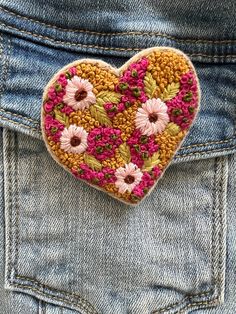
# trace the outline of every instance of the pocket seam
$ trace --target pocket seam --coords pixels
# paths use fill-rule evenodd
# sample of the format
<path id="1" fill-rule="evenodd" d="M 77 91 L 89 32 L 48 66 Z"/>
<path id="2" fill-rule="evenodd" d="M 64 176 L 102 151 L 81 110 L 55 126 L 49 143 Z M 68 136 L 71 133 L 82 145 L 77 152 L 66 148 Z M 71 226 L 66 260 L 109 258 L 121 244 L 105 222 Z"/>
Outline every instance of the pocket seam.
<path id="1" fill-rule="evenodd" d="M 8 201 L 8 205 L 5 211 L 9 210 L 8 217 L 8 221 L 9 227 L 7 231 L 6 238 L 6 243 L 9 242 L 6 246 L 7 255 L 6 256 L 7 260 L 6 267 L 6 281 L 9 281 L 9 287 L 18 287 L 23 289 L 27 288 L 40 294 L 56 300 L 61 301 L 69 305 L 71 304 L 73 305 L 82 307 L 83 309 L 87 311 L 86 314 L 98 314 L 94 307 L 86 300 L 77 294 L 54 289 L 48 287 L 52 292 L 64 294 L 71 298 L 77 299 L 77 303 L 74 302 L 65 298 L 61 298 L 40 291 L 39 289 L 19 283 L 14 283 L 14 278 L 21 277 L 16 275 L 17 273 L 17 264 L 19 241 L 19 233 L 18 229 L 19 215 L 18 204 L 17 185 L 18 183 L 16 178 L 15 185 L 16 194 L 15 213 L 13 218 L 13 183 L 12 176 L 13 172 L 17 173 L 16 177 L 18 176 L 17 157 L 16 150 L 12 150 L 17 144 L 17 133 L 13 133 L 12 131 L 5 130 L 8 143 L 5 145 L 7 160 L 5 160 L 6 167 L 8 171 L 8 192 L 9 196 Z M 42 288 L 47 288 L 46 285 L 41 284 Z M 15 245 L 13 245 L 13 241 L 15 241 Z M 13 229 L 13 225 L 16 227 Z M 13 250 L 13 246 L 14 248 L 14 253 Z M 78 301 L 81 300 L 81 303 Z M 23 279 L 24 277 L 20 278 Z"/>
<path id="2" fill-rule="evenodd" d="M 177 155 L 173 158 L 176 159 L 191 156 L 198 155 L 196 154 L 203 155 L 208 155 L 212 153 L 216 153 L 221 152 L 233 150 L 236 148 L 236 145 L 232 145 L 229 147 L 225 147 L 227 148 L 209 150 L 201 152 L 192 152 L 180 155 Z M 187 146 L 179 147 L 181 148 L 177 151 L 181 153 L 181 150 L 194 148 L 195 147 L 203 147 L 209 145 L 225 144 L 234 141 L 236 137 L 232 136 L 223 140 L 217 141 L 208 142 L 204 143 L 194 144 Z M 41 140 L 41 133 L 39 129 L 40 128 L 35 128 L 18 122 L 8 118 L 4 117 L 0 114 L 0 119 L 7 121 L 16 125 L 18 125 L 24 128 L 32 130 L 32 131 L 37 133 L 37 138 L 39 135 Z"/>
<path id="3" fill-rule="evenodd" d="M 194 295 L 187 295 L 180 301 L 166 307 L 156 310 L 155 310 L 150 314 L 160 314 L 166 312 L 175 308 L 179 306 L 185 302 L 187 302 L 182 309 L 177 310 L 174 314 L 184 314 L 186 310 L 195 308 L 199 309 L 202 305 L 204 308 L 212 305 L 216 306 L 223 302 L 224 284 L 224 270 L 225 242 L 226 226 L 225 209 L 225 205 L 226 201 L 222 202 L 223 196 L 227 193 L 223 191 L 223 178 L 225 174 L 226 179 L 224 183 L 227 184 L 227 171 L 225 171 L 224 167 L 227 167 L 228 156 L 221 157 L 215 158 L 215 164 L 213 193 L 212 216 L 212 225 L 211 258 L 211 265 L 212 281 L 214 285 L 214 289 L 207 291 Z M 205 297 L 211 294 L 212 293 L 211 299 L 207 300 L 191 301 L 191 299 L 199 297 Z M 217 236 L 217 227 L 219 228 L 217 242 L 215 245 L 215 239 Z M 218 204 L 218 218 L 216 215 L 215 210 Z M 221 197 L 217 204 L 217 196 Z"/>
<path id="4" fill-rule="evenodd" d="M 65 41 L 54 39 L 50 37 L 43 35 L 20 29 L 18 27 L 14 27 L 1 22 L 0 26 L 8 28 L 9 30 L 18 31 L 26 35 L 45 40 L 47 40 L 52 43 L 57 44 L 61 44 L 68 45 L 76 47 L 85 48 L 89 48 L 108 51 L 139 51 L 144 50 L 141 48 L 135 48 L 137 47 L 132 48 L 112 47 L 110 47 L 95 45 L 90 44 L 90 45 L 76 43 Z M 236 59 L 236 54 L 215 55 L 212 55 L 200 53 L 188 53 L 187 55 L 190 57 L 203 57 L 213 59 L 225 59 L 227 58 Z"/>
<path id="5" fill-rule="evenodd" d="M 85 308 L 88 312 L 86 313 L 97 314 L 96 310 L 91 311 L 86 308 L 88 305 L 94 308 L 90 303 L 74 293 L 66 292 L 48 287 L 52 291 L 63 293 L 76 299 L 82 299 L 82 305 L 66 298 L 60 298 L 57 296 L 53 296 L 33 287 L 29 285 L 28 286 L 22 283 L 14 282 L 14 278 L 23 279 L 33 282 L 42 286 L 44 290 L 47 286 L 38 282 L 36 280 L 17 275 L 15 269 L 17 262 L 12 260 L 13 251 L 12 247 L 14 230 L 13 229 L 13 222 L 14 218 L 12 217 L 13 213 L 12 209 L 13 203 L 13 184 L 12 175 L 14 171 L 12 164 L 13 160 L 15 165 L 17 163 L 15 153 L 11 147 L 15 145 L 8 145 L 7 149 L 8 153 L 7 158 L 9 158 L 8 168 L 9 174 L 9 184 L 10 188 L 9 195 L 9 205 L 10 209 L 9 214 L 9 249 L 8 254 L 10 257 L 8 260 L 8 279 L 11 286 L 34 291 L 42 295 L 48 295 L 49 298 L 64 302 L 67 304 L 78 306 L 78 305 L 83 306 L 83 302 L 85 301 Z M 225 263 L 221 260 L 224 249 L 223 242 L 221 238 L 224 234 L 224 231 L 222 222 L 224 218 L 222 211 L 223 199 L 222 200 L 223 186 L 223 175 L 225 174 L 223 162 L 226 162 L 227 157 L 225 156 L 222 158 L 215 158 L 215 167 L 214 178 L 213 197 L 214 201 L 212 207 L 218 207 L 218 217 L 214 216 L 214 208 L 212 210 L 213 228 L 211 233 L 215 234 L 215 222 L 216 218 L 220 229 L 218 235 L 219 257 L 216 262 L 218 266 L 218 276 L 222 275 L 222 271 Z M 151 313 L 161 313 L 177 306 L 184 302 L 194 298 L 209 295 L 214 291 L 210 290 L 194 295 L 186 296 L 177 304 L 170 305 L 167 307 L 157 310 Z M 184 308 L 185 309 L 191 308 L 197 305 L 208 305 L 214 302 L 220 302 L 219 294 L 214 300 L 200 301 L 186 304 L 178 313 L 183 313 Z M 214 273 L 212 282 L 215 284 L 216 291 L 218 288 L 220 293 L 223 278 L 215 279 L 215 274 Z M 9 143 L 15 142 L 17 138 L 17 134 L 7 130 L 8 138 Z M 216 257 L 212 255 L 212 268 L 214 265 Z M 215 254 L 214 249 L 213 240 L 211 251 Z M 217 204 L 217 198 L 216 194 L 218 194 L 220 198 Z M 18 246 L 15 250 L 16 257 L 18 250 Z M 15 217 L 15 221 L 17 222 L 19 218 Z M 19 215 L 18 209 L 15 215 Z M 12 275 L 12 280 L 11 277 L 11 270 L 13 270 Z M 17 239 L 17 229 L 15 235 Z"/>
<path id="6" fill-rule="evenodd" d="M 184 149 L 190 149 L 196 147 L 203 147 L 209 145 L 218 144 L 222 144 L 230 142 L 234 140 L 235 139 L 235 135 L 234 135 L 230 137 L 222 140 L 212 141 L 201 143 L 196 143 L 191 145 L 180 147 L 180 151 Z M 33 123 L 36 125 L 34 126 L 40 126 L 40 124 L 37 120 L 29 118 L 25 116 L 8 111 L 2 108 L 0 108 L 0 112 L 8 114 Z M 41 134 L 40 130 L 39 128 L 35 128 L 18 122 L 13 120 L 14 119 L 9 119 L 4 116 L 1 114 L 0 113 L 0 117 L 8 121 L 24 127 L 32 129 L 34 131 L 38 131 L 39 134 Z"/>
<path id="7" fill-rule="evenodd" d="M 95 35 L 110 36 L 123 35 L 121 36 L 134 35 L 141 35 L 141 36 L 145 35 L 150 36 L 154 35 L 159 37 L 163 37 L 169 39 L 174 40 L 178 42 L 203 43 L 209 43 L 220 44 L 224 43 L 228 44 L 236 42 L 236 40 L 232 39 L 226 40 L 219 40 L 197 39 L 180 39 L 173 36 L 171 36 L 165 33 L 155 32 L 143 32 L 138 31 L 116 32 L 110 32 L 112 33 L 102 32 L 92 31 L 81 29 L 68 29 L 60 27 L 40 21 L 36 19 L 30 18 L 26 16 L 21 15 L 7 9 L 0 6 L 1 9 L 5 12 L 13 16 L 15 16 L 22 19 L 36 23 L 40 25 L 56 29 L 60 31 L 68 32 L 83 33 Z"/>

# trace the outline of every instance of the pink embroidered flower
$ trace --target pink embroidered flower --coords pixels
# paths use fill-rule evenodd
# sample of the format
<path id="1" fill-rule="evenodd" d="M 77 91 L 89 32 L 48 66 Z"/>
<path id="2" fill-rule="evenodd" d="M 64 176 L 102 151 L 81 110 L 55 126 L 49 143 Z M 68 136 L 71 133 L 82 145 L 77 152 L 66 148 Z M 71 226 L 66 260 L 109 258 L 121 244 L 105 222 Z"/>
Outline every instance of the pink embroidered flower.
<path id="1" fill-rule="evenodd" d="M 104 106 L 104 108 L 106 111 L 109 117 L 112 118 L 119 112 L 118 109 L 118 108 L 117 104 L 110 103 L 106 103 L 102 106 Z"/>
<path id="2" fill-rule="evenodd" d="M 150 157 L 158 150 L 159 146 L 155 142 L 155 136 L 153 135 L 149 136 L 141 134 L 140 130 L 136 129 L 128 140 L 127 143 L 129 145 L 131 154 L 131 161 L 135 164 L 140 168 L 144 165 L 144 160 Z"/>
<path id="3" fill-rule="evenodd" d="M 50 101 L 45 102 L 43 106 L 46 113 L 48 113 L 52 111 L 54 107 L 54 103 L 53 102 L 49 100 Z"/>
<path id="4" fill-rule="evenodd" d="M 96 97 L 92 91 L 93 87 L 93 85 L 87 80 L 81 78 L 77 76 L 75 76 L 70 80 L 68 80 L 68 83 L 66 87 L 66 93 L 64 97 L 63 96 L 63 101 L 75 110 L 81 109 L 82 110 L 89 107 L 90 105 L 95 103 L 96 101 Z"/>
<path id="5" fill-rule="evenodd" d="M 76 76 L 77 71 L 76 67 L 72 67 L 69 69 L 69 73 L 74 76 L 75 74 Z"/>
<path id="6" fill-rule="evenodd" d="M 56 98 L 57 95 L 56 90 L 54 86 L 51 86 L 48 91 L 48 95 L 47 93 L 49 99 L 51 100 L 55 100 L 53 99 Z"/>
<path id="7" fill-rule="evenodd" d="M 60 139 L 61 144 L 60 147 L 64 150 L 71 153 L 82 153 L 86 150 L 87 146 L 87 138 L 88 134 L 87 133 L 82 127 L 78 127 L 75 125 L 70 125 L 69 128 L 65 128 L 62 133 Z"/>
<path id="8" fill-rule="evenodd" d="M 144 172 L 143 175 L 141 182 L 134 188 L 132 193 L 136 196 L 134 197 L 142 198 L 154 184 L 156 179 L 160 176 L 161 172 L 161 171 L 158 166 L 156 166 L 148 173 L 149 172 Z"/>
<path id="9" fill-rule="evenodd" d="M 101 171 L 96 171 L 92 169 L 86 164 L 82 163 L 79 169 L 76 169 L 72 168 L 71 170 L 73 174 L 75 177 L 83 179 L 97 185 L 102 186 L 103 186 L 108 183 L 114 183 L 116 179 L 115 174 L 115 170 L 108 167 L 104 167 Z"/>
<path id="10" fill-rule="evenodd" d="M 137 101 L 139 101 L 142 103 L 147 102 L 148 98 L 144 90 L 144 78 L 147 70 L 148 64 L 148 60 L 145 56 L 142 59 L 129 65 L 128 69 L 124 71 L 120 78 L 119 82 L 115 87 L 116 91 L 122 94 L 120 105 L 117 106 L 119 112 L 124 110 Z"/>
<path id="11" fill-rule="evenodd" d="M 62 124 L 51 116 L 52 115 L 47 114 L 45 117 L 44 122 L 45 131 L 47 136 L 51 138 L 54 142 L 59 142 L 60 137 L 62 132 L 64 128 L 64 125 Z"/>
<path id="12" fill-rule="evenodd" d="M 62 75 L 61 73 L 57 81 L 59 85 L 60 84 L 63 88 L 64 87 L 67 85 L 67 79 L 65 74 L 63 73 Z"/>
<path id="13" fill-rule="evenodd" d="M 60 111 L 64 113 L 69 116 L 73 111 L 74 110 L 70 107 L 66 105 L 64 105 Z"/>
<path id="14" fill-rule="evenodd" d="M 153 179 L 157 179 L 161 174 L 162 172 L 158 166 L 157 166 L 153 167 L 153 168 L 151 172 L 151 175 Z"/>
<path id="15" fill-rule="evenodd" d="M 90 132 L 88 136 L 88 150 L 87 148 L 88 153 L 93 155 L 99 160 L 103 160 L 114 156 L 115 152 L 115 149 L 122 143 L 122 139 L 120 138 L 121 132 L 119 129 L 117 129 L 106 127 L 97 127 L 99 128 L 95 128 L 91 131 Z"/>
<path id="16" fill-rule="evenodd" d="M 147 100 L 143 105 L 142 103 L 142 108 L 139 108 L 137 112 L 135 121 L 136 125 L 137 128 L 145 135 L 150 135 L 160 133 L 164 130 L 169 121 L 169 117 L 167 113 L 167 109 L 168 109 L 164 102 L 163 102 L 159 99 L 152 98 L 154 99 L 152 99 Z"/>
<path id="17" fill-rule="evenodd" d="M 172 99 L 166 102 L 168 109 L 168 113 L 170 117 L 170 121 L 175 123 L 181 127 L 182 130 L 188 128 L 195 115 L 196 111 L 197 103 L 197 84 L 195 76 L 192 72 L 188 72 L 181 77 L 180 84 L 180 90 L 178 94 Z"/>
<path id="18" fill-rule="evenodd" d="M 124 166 L 125 167 L 120 167 L 116 170 L 115 175 L 117 179 L 115 183 L 115 184 L 118 189 L 119 193 L 125 193 L 126 191 L 131 192 L 140 182 L 142 178 L 143 174 L 139 168 L 134 164 L 133 163 L 129 163 Z"/>

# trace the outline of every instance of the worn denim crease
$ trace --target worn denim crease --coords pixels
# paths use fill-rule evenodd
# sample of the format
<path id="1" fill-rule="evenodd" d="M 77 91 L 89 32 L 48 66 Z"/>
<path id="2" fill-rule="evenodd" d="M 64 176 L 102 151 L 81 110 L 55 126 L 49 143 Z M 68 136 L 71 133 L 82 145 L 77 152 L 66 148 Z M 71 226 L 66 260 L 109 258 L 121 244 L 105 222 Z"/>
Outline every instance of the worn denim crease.
<path id="1" fill-rule="evenodd" d="M 165 38 L 172 39 L 177 41 L 190 42 L 196 42 L 217 43 L 221 43 L 219 44 L 226 43 L 232 43 L 236 42 L 236 40 L 212 40 L 194 39 L 196 40 L 190 39 L 179 39 L 169 35 L 158 32 L 137 32 L 133 31 L 109 33 L 110 32 L 97 32 L 81 29 L 67 29 L 55 26 L 55 25 L 44 23 L 39 21 L 35 19 L 29 18 L 25 16 L 20 15 L 6 9 L 0 6 L 1 10 L 2 10 L 14 16 L 16 16 L 23 19 L 38 23 L 45 26 L 55 29 L 68 32 L 81 32 L 98 35 L 106 36 L 127 35 L 132 35 L 153 36 L 160 36 Z"/>
<path id="2" fill-rule="evenodd" d="M 0 23 L 1 26 L 8 28 L 11 30 L 20 31 L 22 34 L 31 35 L 36 38 L 45 39 L 55 44 L 63 44 L 67 45 L 71 47 L 76 46 L 74 47 L 88 48 L 92 48 L 100 50 L 119 51 L 140 51 L 146 47 L 138 48 L 130 48 L 114 47 L 110 47 L 95 45 L 90 45 L 75 43 L 73 43 L 65 41 L 56 40 L 47 36 L 45 36 L 31 32 L 23 30 L 20 29 L 12 26 L 10 26 L 4 23 Z M 215 55 L 211 55 L 200 53 L 188 53 L 189 58 L 190 57 L 204 57 L 212 59 L 218 59 L 222 58 L 225 59 L 229 58 L 232 59 L 236 58 L 236 54 Z"/>

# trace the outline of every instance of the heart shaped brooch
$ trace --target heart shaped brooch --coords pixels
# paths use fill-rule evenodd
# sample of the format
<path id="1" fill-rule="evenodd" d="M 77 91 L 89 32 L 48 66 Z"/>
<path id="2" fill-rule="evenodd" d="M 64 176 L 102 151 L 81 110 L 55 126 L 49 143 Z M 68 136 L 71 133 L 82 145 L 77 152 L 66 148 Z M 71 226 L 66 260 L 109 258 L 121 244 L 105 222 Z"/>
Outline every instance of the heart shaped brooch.
<path id="1" fill-rule="evenodd" d="M 154 187 L 165 171 L 189 130 L 195 118 L 199 108 L 200 94 L 199 84 L 196 72 L 191 62 L 183 52 L 169 47 L 154 47 L 140 52 L 118 69 L 102 61 L 94 59 L 84 59 L 78 60 L 62 68 L 50 81 L 44 90 L 41 118 L 42 134 L 48 150 L 54 159 L 64 168 L 77 178 L 125 203 L 135 205 L 145 198 Z"/>

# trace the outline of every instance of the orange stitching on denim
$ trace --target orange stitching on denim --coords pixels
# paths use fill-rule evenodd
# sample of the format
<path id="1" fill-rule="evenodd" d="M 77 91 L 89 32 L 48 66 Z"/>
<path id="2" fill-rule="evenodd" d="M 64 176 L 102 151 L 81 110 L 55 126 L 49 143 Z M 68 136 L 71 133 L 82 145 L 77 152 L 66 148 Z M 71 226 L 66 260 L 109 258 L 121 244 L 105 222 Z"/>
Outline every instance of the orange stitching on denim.
<path id="1" fill-rule="evenodd" d="M 187 296 L 185 298 L 178 302 L 166 308 L 163 308 L 157 311 L 152 312 L 152 314 L 164 312 L 165 311 L 171 309 L 185 301 L 186 299 L 190 299 L 190 300 L 196 297 L 200 297 L 208 295 L 212 293 L 213 291 L 214 290 L 210 290 L 197 294 L 195 294 Z M 17 275 L 16 278 L 26 280 L 36 284 L 42 287 L 43 288 L 47 288 L 51 290 L 52 291 L 63 293 L 69 296 L 71 296 L 81 298 L 79 295 L 72 293 L 74 294 L 71 294 L 65 291 L 56 289 L 54 287 L 52 290 L 52 288 L 37 281 L 28 277 L 25 277 Z M 41 291 L 38 289 L 34 288 L 30 286 L 26 286 L 22 284 L 13 284 L 16 285 L 23 285 L 23 287 L 29 288 L 29 289 L 37 291 L 40 293 Z M 53 298 L 55 298 L 50 295 L 49 296 Z M 70 304 L 76 304 L 74 303 L 70 302 L 72 303 Z M 194 302 L 193 305 L 195 304 Z"/>
<path id="2" fill-rule="evenodd" d="M 12 152 L 8 147 L 10 146 L 8 145 L 6 152 L 6 160 L 8 160 L 8 170 L 10 175 L 8 177 L 8 182 L 6 182 L 6 184 L 8 183 L 8 191 L 9 195 L 8 204 L 9 207 L 6 209 L 9 209 L 8 219 L 9 225 L 8 238 L 9 236 L 9 244 L 7 248 L 7 257 L 8 255 L 7 262 L 7 278 L 11 279 L 9 278 L 11 277 L 12 261 L 12 216 L 12 194 L 13 196 L 12 187 L 12 170 L 13 164 L 11 158 L 12 158 L 11 154 Z M 9 145 L 9 136 L 7 136 L 7 139 Z M 5 206 L 7 206 L 6 203 Z"/>
<path id="3" fill-rule="evenodd" d="M 178 155 L 174 157 L 176 158 L 180 158 L 194 155 L 198 154 L 199 155 L 209 154 L 217 152 L 223 152 L 228 150 L 232 150 L 236 148 L 236 145 L 234 145 L 230 147 L 217 150 L 212 150 L 205 152 L 199 152 L 189 153 L 181 155 Z"/>
<path id="4" fill-rule="evenodd" d="M 20 31 L 21 33 L 29 35 L 38 38 L 45 39 L 53 43 L 58 44 L 64 44 L 77 47 L 85 48 L 89 48 L 105 50 L 112 51 L 140 51 L 144 49 L 142 48 L 129 48 L 111 47 L 107 47 L 95 45 L 90 45 L 73 43 L 64 41 L 56 40 L 52 38 L 38 34 L 33 33 L 28 31 L 25 31 L 15 27 L 10 26 L 4 23 L 0 23 L 3 26 L 13 30 Z M 218 59 L 219 58 L 232 58 L 232 59 L 236 58 L 236 55 L 231 54 L 225 55 L 210 55 L 199 53 L 195 54 L 187 54 L 188 56 L 195 57 L 199 56 L 201 57 L 214 58 Z"/>
<path id="5" fill-rule="evenodd" d="M 88 306 L 94 307 L 88 302 L 88 301 L 82 298 L 79 294 L 72 292 L 71 293 L 66 291 L 61 290 L 54 288 L 53 288 L 42 283 L 36 280 L 31 278 L 18 275 L 15 276 L 16 279 L 20 279 L 24 280 L 29 281 L 37 285 L 42 288 L 46 288 L 52 291 L 53 292 L 57 292 L 62 293 L 68 296 L 68 297 L 72 297 L 71 296 L 88 304 Z M 26 285 L 22 284 L 20 285 L 24 285 L 24 286 Z"/>
<path id="6" fill-rule="evenodd" d="M 15 182 L 16 186 L 15 191 L 15 239 L 15 256 L 14 267 L 16 274 L 18 271 L 18 259 L 19 255 L 20 237 L 19 223 L 20 221 L 20 214 L 19 195 L 19 179 L 20 175 L 19 170 L 19 150 L 18 137 L 18 133 L 15 132 L 15 146 L 18 146 L 16 147 L 15 148 Z"/>
<path id="7" fill-rule="evenodd" d="M 2 116 L 3 115 L 0 115 L 0 119 L 5 120 L 12 123 L 16 125 L 18 125 L 25 128 L 30 129 L 34 131 L 38 131 L 39 132 L 36 132 L 40 134 L 39 129 L 31 127 L 32 126 L 28 126 L 18 122 L 14 121 Z"/>
<path id="8" fill-rule="evenodd" d="M 27 20 L 48 27 L 61 31 L 68 32 L 80 33 L 84 33 L 93 35 L 112 36 L 118 36 L 123 35 L 121 36 L 130 35 L 153 36 L 157 36 L 162 37 L 180 42 L 201 43 L 208 43 L 217 44 L 232 43 L 236 42 L 236 40 L 216 40 L 194 39 L 180 39 L 173 36 L 171 36 L 165 33 L 155 32 L 142 32 L 138 31 L 118 32 L 112 32 L 110 33 L 93 31 L 81 29 L 68 29 L 56 26 L 57 25 L 48 24 L 35 19 L 34 19 L 15 13 L 0 6 L 1 10 L 9 14 L 25 20 Z"/>
<path id="9" fill-rule="evenodd" d="M 181 300 L 167 307 L 162 308 L 158 310 L 153 311 L 152 314 L 155 314 L 162 313 L 168 310 L 172 309 L 177 306 L 184 302 L 186 300 L 190 300 L 196 297 L 199 297 L 206 296 L 214 292 L 213 290 L 209 290 L 201 293 L 189 295 L 187 295 Z"/>
<path id="10" fill-rule="evenodd" d="M 228 167 L 228 164 L 221 162 L 221 167 L 220 171 L 221 171 L 220 175 L 221 177 L 219 185 L 220 192 L 219 190 L 219 195 L 222 195 L 219 201 L 219 207 L 223 209 L 219 211 L 219 218 L 221 223 L 220 226 L 219 234 L 219 238 L 221 241 L 219 240 L 219 249 L 218 268 L 219 270 L 218 277 L 217 281 L 219 290 L 221 290 L 221 286 L 223 285 L 224 281 L 224 272 L 223 272 L 225 261 L 225 247 L 223 242 L 226 228 L 226 222 L 225 213 L 223 210 L 226 206 L 226 191 L 224 194 L 224 178 L 227 182 L 227 180 L 225 172 L 226 172 L 225 168 Z M 216 159 L 219 161 L 220 163 L 220 159 Z M 225 185 L 228 185 L 227 184 L 225 181 Z"/>
<path id="11" fill-rule="evenodd" d="M 43 292 L 36 288 L 22 284 L 18 284 L 14 283 L 13 286 L 18 287 L 23 289 L 27 288 L 32 291 L 35 291 L 40 294 L 43 295 L 50 297 L 50 298 L 70 304 L 77 306 L 80 304 L 76 303 L 69 300 L 53 296 L 44 292 Z M 198 294 L 192 295 L 187 296 L 179 302 L 170 306 L 166 308 L 162 308 L 161 310 L 155 311 L 152 313 L 160 313 L 172 308 L 179 304 L 181 304 L 186 299 L 191 299 L 198 296 L 199 297 L 204 296 L 209 294 L 213 291 L 211 290 Z M 64 293 L 69 296 L 72 296 L 76 298 L 80 298 L 77 294 L 72 294 L 56 289 L 52 289 L 49 287 L 33 279 L 17 275 L 16 278 L 23 279 L 30 281 L 34 283 L 35 283 L 43 288 L 47 288 L 53 291 Z M 190 308 L 195 306 L 204 305 L 216 304 L 217 298 L 216 299 L 207 301 L 196 302 L 194 303 L 188 304 L 182 309 L 175 314 L 179 314 L 184 313 L 185 309 Z M 93 306 L 87 301 L 81 298 L 85 303 L 89 303 L 87 305 L 92 307 L 93 311 L 94 310 Z M 95 312 L 90 312 L 88 309 L 88 313 L 93 313 Z"/>
<path id="12" fill-rule="evenodd" d="M 81 307 L 87 311 L 87 314 L 98 314 L 98 313 L 90 303 L 90 306 L 92 310 L 87 309 L 83 303 L 81 303 L 77 302 L 77 303 L 70 300 L 65 299 L 55 296 L 53 296 L 45 292 L 43 292 L 36 288 L 29 286 L 21 284 L 16 284 L 15 282 L 12 286 L 17 288 L 24 289 L 28 289 L 32 291 L 36 292 L 39 294 L 43 296 L 49 297 L 51 299 L 55 299 L 55 300 L 63 302 L 69 305 L 73 305 L 77 307 Z M 72 294 L 71 296 L 73 296 Z"/>
<path id="13" fill-rule="evenodd" d="M 215 299 L 207 301 L 196 302 L 191 304 L 186 305 L 186 306 L 179 311 L 174 314 L 182 314 L 189 308 L 191 308 L 197 306 L 204 305 L 204 307 L 214 305 L 216 306 L 217 305 L 219 301 L 218 298 L 215 298 Z"/>
<path id="14" fill-rule="evenodd" d="M 11 149 L 9 149 L 8 152 L 8 158 L 10 162 L 8 166 L 10 172 L 9 173 L 9 205 L 11 209 L 9 213 L 9 254 L 12 259 L 12 229 L 13 225 L 12 216 L 12 197 L 13 193 L 12 186 L 12 165 L 15 164 L 10 161 L 14 157 L 11 153 Z M 55 291 L 66 294 L 70 297 L 74 297 L 82 302 L 81 306 L 85 307 L 86 305 L 86 311 L 87 309 L 89 314 L 97 314 L 96 310 L 93 307 L 89 302 L 78 295 L 77 294 L 60 291 L 61 290 L 51 289 L 51 288 L 41 284 L 42 289 L 43 288 L 47 288 L 51 290 L 51 291 Z M 15 225 L 16 231 L 16 254 L 18 254 L 18 247 L 19 235 L 18 226 L 17 222 L 19 222 L 19 212 L 17 208 L 16 217 L 16 221 Z M 15 270 L 17 261 L 16 260 L 13 264 L 11 259 L 9 257 L 8 264 L 8 278 L 10 282 L 10 270 L 13 269 Z M 66 300 L 61 299 L 64 301 L 68 303 L 68 302 L 72 304 L 72 302 L 65 299 Z M 18 276 L 14 276 L 17 278 L 21 278 L 23 279 L 25 277 Z M 29 277 L 24 279 L 30 281 Z M 88 308 L 92 308 L 92 311 L 88 310 Z M 79 305 L 79 303 L 74 303 L 75 305 Z M 41 285 L 35 281 L 33 281 L 39 285 Z M 37 291 L 36 289 L 30 288 L 33 290 Z M 52 298 L 54 297 L 48 294 L 48 295 Z M 17 164 L 17 160 L 15 163 Z M 17 198 L 17 194 L 16 192 L 16 196 Z"/>
<path id="15" fill-rule="evenodd" d="M 215 282 L 215 288 L 219 287 L 220 283 L 220 276 L 222 268 L 222 263 L 220 263 L 220 258 L 222 258 L 223 252 L 222 240 L 220 237 L 218 240 L 220 248 L 219 249 L 220 251 L 218 259 L 214 256 L 213 252 L 215 242 L 212 240 L 211 251 L 211 262 L 213 278 L 213 282 Z M 181 300 L 167 307 L 162 308 L 158 310 L 154 310 L 151 314 L 160 314 L 166 311 L 174 308 L 182 303 L 187 300 L 191 301 L 194 297 L 198 297 L 205 296 L 211 293 L 214 293 L 214 290 L 209 290 L 209 291 L 194 295 L 188 296 L 187 295 Z M 221 158 L 215 158 L 215 162 L 216 168 L 214 171 L 214 178 L 213 195 L 213 199 L 216 199 L 217 192 L 216 188 L 217 182 L 217 172 L 219 168 L 220 173 L 218 177 L 220 176 L 220 191 L 219 193 L 221 196 L 223 187 L 222 186 L 222 178 L 224 173 L 223 170 L 223 166 L 222 162 L 220 163 Z M 216 301 L 220 302 L 219 301 L 219 296 L 212 300 L 200 301 L 196 301 L 187 304 L 181 309 L 174 313 L 177 314 L 183 314 L 186 309 L 201 305 L 205 305 L 208 306 L 212 304 L 217 305 Z M 212 216 L 213 233 L 218 230 L 214 229 L 215 223 L 215 215 L 214 211 L 216 206 L 213 202 L 212 208 L 213 208 L 212 212 L 213 218 Z M 222 223 L 223 219 L 222 212 L 222 208 L 219 208 L 219 218 L 221 226 L 220 234 L 222 235 L 222 227 L 223 229 Z M 218 278 L 214 278 L 215 273 L 214 264 L 214 259 L 217 259 L 218 271 Z"/>
<path id="16" fill-rule="evenodd" d="M 214 144 L 218 144 L 227 143 L 235 139 L 235 136 L 233 136 L 233 137 L 218 141 L 207 142 L 205 143 L 193 144 L 188 146 L 184 146 L 179 149 L 180 150 L 196 147 L 200 147 Z"/>
<path id="17" fill-rule="evenodd" d="M 77 298 L 81 298 L 81 296 L 79 294 L 71 292 L 72 293 L 68 292 L 54 288 L 52 289 L 51 287 L 41 283 L 39 281 L 32 278 L 27 277 L 18 275 L 16 275 L 15 278 L 24 280 L 29 281 L 43 288 L 46 288 L 56 292 L 59 292 L 65 294 L 69 296 L 73 295 L 73 297 Z"/>
<path id="18" fill-rule="evenodd" d="M 1 112 L 12 115 L 13 116 L 17 117 L 22 118 L 29 121 L 34 123 L 35 124 L 39 125 L 39 122 L 38 121 L 27 117 L 22 115 L 11 112 L 6 110 L 2 108 L 0 108 L 0 112 Z"/>

